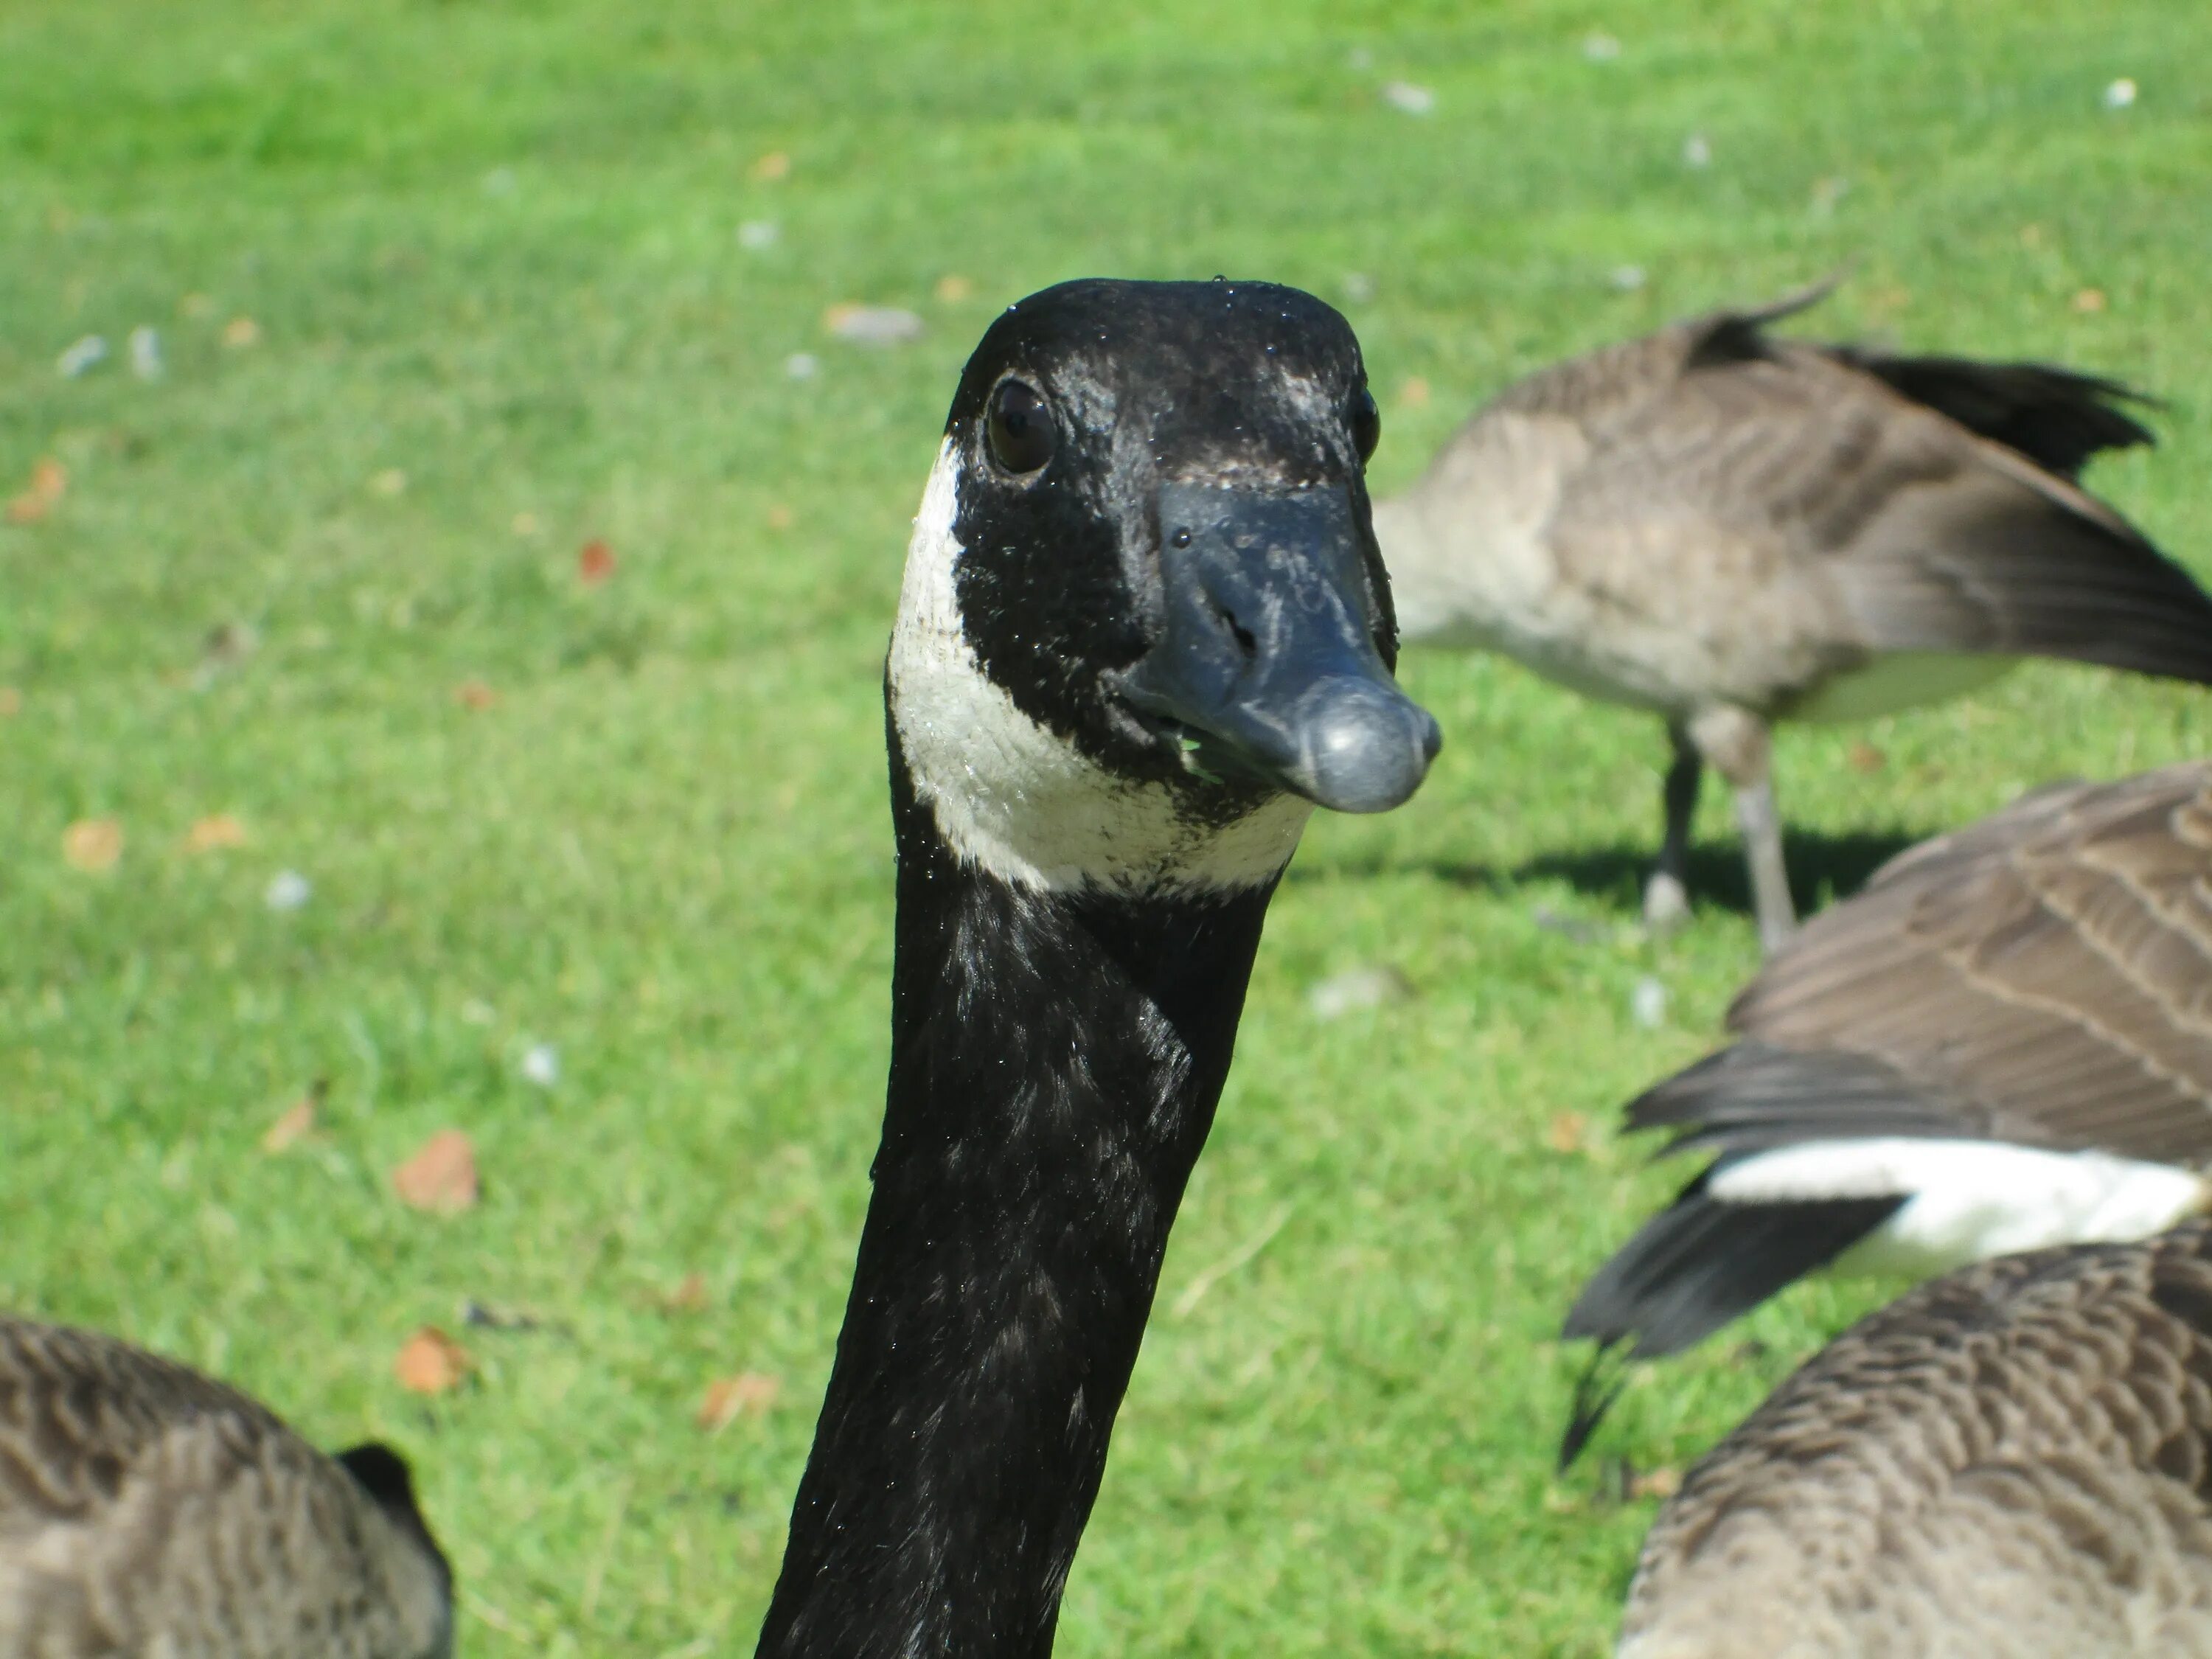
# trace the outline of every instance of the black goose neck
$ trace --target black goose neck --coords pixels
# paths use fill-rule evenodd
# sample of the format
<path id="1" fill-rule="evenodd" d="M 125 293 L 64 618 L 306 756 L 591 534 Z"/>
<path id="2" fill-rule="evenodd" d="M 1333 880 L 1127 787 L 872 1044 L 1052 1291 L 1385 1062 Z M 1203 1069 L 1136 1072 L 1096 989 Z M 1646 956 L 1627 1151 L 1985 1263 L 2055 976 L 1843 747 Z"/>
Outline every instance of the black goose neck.
<path id="1" fill-rule="evenodd" d="M 1041 1659 L 1050 1651 L 1062 1588 L 1103 1475 L 1111 1429 L 1136 1358 L 1172 1220 L 1221 1092 L 1271 887 L 1210 896 L 1136 898 L 1025 890 L 956 860 L 915 793 L 893 733 L 892 791 L 899 859 L 890 1072 L 885 1120 L 845 1324 L 759 1652 L 763 1659 Z"/>

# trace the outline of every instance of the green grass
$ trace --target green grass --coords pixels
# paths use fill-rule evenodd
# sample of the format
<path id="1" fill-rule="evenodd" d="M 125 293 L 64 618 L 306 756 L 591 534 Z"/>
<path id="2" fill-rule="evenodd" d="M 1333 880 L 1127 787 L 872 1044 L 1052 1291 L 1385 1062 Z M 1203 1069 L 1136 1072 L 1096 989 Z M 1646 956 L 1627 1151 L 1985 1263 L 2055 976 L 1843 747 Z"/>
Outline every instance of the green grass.
<path id="1" fill-rule="evenodd" d="M 2203 573 L 2212 534 L 2201 185 L 2212 162 L 2200 19 L 2172 3 L 1729 0 L 1663 9 L 1504 4 L 892 7 L 16 0 L 0 23 L 0 486 L 58 456 L 70 491 L 46 522 L 0 528 L 0 1304 L 117 1330 L 234 1378 L 325 1441 L 383 1433 L 412 1453 L 459 1574 L 469 1654 L 748 1654 L 827 1368 L 880 1110 L 891 893 L 877 676 L 910 514 L 959 362 L 997 305 L 1074 274 L 1269 276 L 1342 303 L 1363 336 L 1387 416 L 1378 483 L 1401 483 L 1475 400 L 1547 357 L 1858 261 L 1820 326 L 2106 368 L 2170 394 L 2162 452 L 2100 465 L 2094 483 Z M 1168 1260 L 1162 1306 L 1279 1221 L 1263 1249 L 1150 1334 L 1062 1622 L 1064 1655 L 1601 1654 L 1649 1510 L 1549 1468 L 1575 1359 L 1550 1340 L 1571 1290 L 1668 1186 L 1631 1148 L 1552 1149 L 1555 1114 L 1592 1119 L 1705 1048 L 1755 954 L 1722 801 L 1708 801 L 1705 871 L 1724 896 L 1663 948 L 1633 935 L 1637 865 L 1655 841 L 1660 733 L 1491 662 L 1426 657 L 1406 667 L 1449 741 L 1422 796 L 1385 820 L 1317 823 L 1274 909 L 1229 1092 Z M 1933 832 L 2056 773 L 2116 773 L 2207 749 L 2212 719 L 2191 691 L 2039 666 L 1972 701 L 1862 729 L 1790 736 L 1778 765 L 1802 869 L 1855 881 L 1874 839 Z M 1604 1445 L 1647 1468 L 1692 1458 L 1871 1292 L 1814 1287 L 1630 1392 Z M 534 1314 L 537 1332 L 467 1331 L 476 1382 L 426 1407 L 391 1379 L 398 1344 L 469 1297 Z M 485 1201 L 434 1222 L 391 1199 L 390 1167 L 445 1125 L 477 1138 Z M 930 323 L 921 344 L 873 355 L 827 339 L 819 314 L 843 300 L 912 306 Z M 1306 993 L 1333 971 L 1395 963 L 1419 995 L 1322 1025 Z M 55 374 L 65 344 L 158 325 L 169 373 Z M 708 1380 L 745 1369 L 784 1380 L 776 1407 L 709 1438 L 691 1420 Z M 269 1121 L 321 1078 L 325 1133 L 278 1158 L 257 1150 Z M 65 826 L 112 815 L 128 841 L 105 876 L 64 861 Z M 228 811 L 251 832 L 244 849 L 188 855 L 188 827 Z M 1628 1001 L 1646 973 L 1672 992 L 1662 1029 L 1638 1030 Z M 611 583 L 580 586 L 576 549 L 600 536 L 621 560 Z M 549 1091 L 517 1071 L 530 1042 L 557 1044 L 564 1073 Z M 1435 88 L 1425 119 L 1377 100 L 1398 76 Z M 262 902 L 279 869 L 314 884 L 297 913 Z M 696 1271 L 709 1307 L 669 1314 L 659 1298 Z M 206 652 L 219 624 L 253 630 L 243 661 Z M 1595 944 L 1538 925 L 1540 907 L 1595 926 Z M 741 249 L 740 222 L 777 221 L 774 248 Z M 2124 114 L 2099 101 L 2118 75 L 2143 87 Z"/>

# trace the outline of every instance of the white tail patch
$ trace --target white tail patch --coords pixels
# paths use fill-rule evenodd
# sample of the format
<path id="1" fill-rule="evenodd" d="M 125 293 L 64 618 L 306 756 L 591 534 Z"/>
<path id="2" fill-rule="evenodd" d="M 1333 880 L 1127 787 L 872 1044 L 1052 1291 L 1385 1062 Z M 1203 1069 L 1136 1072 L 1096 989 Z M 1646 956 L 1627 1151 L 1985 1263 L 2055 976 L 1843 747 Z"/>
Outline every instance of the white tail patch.
<path id="1" fill-rule="evenodd" d="M 915 521 L 887 669 L 893 717 L 917 793 L 954 853 L 1009 883 L 1040 890 L 1196 891 L 1249 890 L 1273 879 L 1291 857 L 1312 805 L 1298 797 L 1281 794 L 1226 826 L 1191 820 L 1170 788 L 1111 774 L 1021 710 L 1006 691 L 987 677 L 963 629 L 955 582 L 959 457 L 949 439 L 941 448 Z"/>
<path id="2" fill-rule="evenodd" d="M 2212 1186 L 2196 1174 L 2170 1165 L 2126 1159 L 2098 1152 L 2059 1152 L 1988 1140 L 1892 1138 L 1813 1141 L 1752 1155 L 1714 1175 L 1708 1194 L 1725 1203 L 1782 1202 L 1910 1194 L 1909 1200 L 1888 1221 L 1837 1261 L 1838 1272 L 1934 1274 L 1996 1255 L 2069 1243 L 2122 1242 L 2142 1239 L 2212 1207 Z"/>

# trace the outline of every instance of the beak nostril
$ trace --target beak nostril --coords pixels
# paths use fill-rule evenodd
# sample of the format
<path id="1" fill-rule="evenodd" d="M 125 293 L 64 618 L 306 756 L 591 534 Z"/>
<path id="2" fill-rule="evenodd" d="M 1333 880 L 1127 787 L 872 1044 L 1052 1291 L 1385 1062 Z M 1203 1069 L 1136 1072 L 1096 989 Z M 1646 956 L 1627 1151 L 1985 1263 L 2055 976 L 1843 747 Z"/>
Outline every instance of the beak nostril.
<path id="1" fill-rule="evenodd" d="M 1257 641 L 1255 635 L 1237 622 L 1234 614 L 1216 599 L 1212 606 L 1217 622 L 1232 635 L 1248 664 L 1257 657 Z"/>

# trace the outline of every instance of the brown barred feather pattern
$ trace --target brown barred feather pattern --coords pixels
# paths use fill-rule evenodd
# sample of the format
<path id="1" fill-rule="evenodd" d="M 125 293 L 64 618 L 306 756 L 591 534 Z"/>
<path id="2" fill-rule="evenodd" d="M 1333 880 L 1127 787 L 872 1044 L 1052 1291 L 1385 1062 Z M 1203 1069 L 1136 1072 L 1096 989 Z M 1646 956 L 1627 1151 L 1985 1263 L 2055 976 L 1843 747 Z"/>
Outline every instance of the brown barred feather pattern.
<path id="1" fill-rule="evenodd" d="M 415 1510 L 403 1463 L 379 1447 L 347 1454 L 365 1474 L 311 1447 L 256 1401 L 204 1376 L 103 1335 L 0 1317 L 0 1656 L 33 1659 L 441 1659 L 451 1652 L 450 1580 L 446 1564 Z"/>
<path id="2" fill-rule="evenodd" d="M 2212 1229 L 2198 1223 L 2142 1243 L 2068 1247 L 1994 1260 L 1936 1280 L 1846 1332 L 1802 1368 L 1692 1470 L 1651 1528 L 1627 1601 L 1619 1659 L 2154 1659 L 2212 1653 Z"/>

